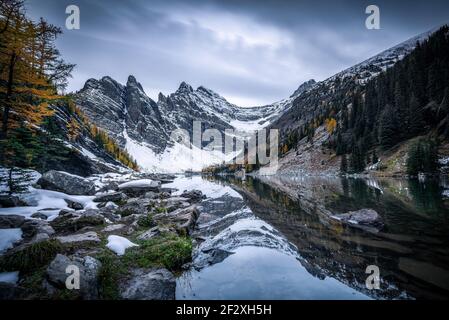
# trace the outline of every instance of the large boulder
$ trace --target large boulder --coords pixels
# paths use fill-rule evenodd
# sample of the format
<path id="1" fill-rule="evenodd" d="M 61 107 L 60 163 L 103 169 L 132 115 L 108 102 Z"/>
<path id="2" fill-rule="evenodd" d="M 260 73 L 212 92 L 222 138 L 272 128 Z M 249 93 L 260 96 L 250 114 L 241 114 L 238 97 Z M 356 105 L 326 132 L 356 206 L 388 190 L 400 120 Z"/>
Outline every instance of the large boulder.
<path id="1" fill-rule="evenodd" d="M 160 224 L 166 224 L 174 226 L 178 232 L 189 234 L 194 228 L 197 220 L 199 216 L 199 212 L 196 206 L 192 206 L 185 208 L 181 208 L 169 213 L 162 213 L 154 215 L 153 219 Z"/>
<path id="2" fill-rule="evenodd" d="M 129 196 L 140 196 L 150 191 L 154 191 L 159 192 L 160 190 L 161 182 L 148 179 L 143 179 L 139 180 L 136 180 L 128 182 L 121 184 L 118 186 L 119 190 Z"/>
<path id="3" fill-rule="evenodd" d="M 25 220 L 25 217 L 20 215 L 0 215 L 0 229 L 19 228 L 21 227 Z"/>
<path id="4" fill-rule="evenodd" d="M 85 227 L 92 226 L 96 226 L 105 224 L 105 219 L 99 210 L 93 209 L 90 209 L 81 214 L 73 212 L 67 211 L 62 210 L 58 217 L 57 217 L 52 221 L 50 223 L 55 230 L 59 232 L 70 232 L 77 231 Z"/>
<path id="5" fill-rule="evenodd" d="M 175 278 L 171 272 L 166 269 L 162 268 L 160 269 L 136 269 L 131 272 L 131 277 L 120 284 L 119 287 L 120 295 L 122 299 L 133 300 L 175 300 L 175 295 L 176 283 Z"/>
<path id="6" fill-rule="evenodd" d="M 73 289 L 74 295 L 80 295 L 82 298 L 87 300 L 98 299 L 99 293 L 99 284 L 98 277 L 101 266 L 101 262 L 91 256 L 70 258 L 64 255 L 58 254 L 48 267 L 46 273 L 48 282 L 53 288 L 60 289 L 66 289 L 66 280 L 71 274 L 71 272 L 67 273 L 67 267 L 71 266 L 75 266 L 79 268 L 79 279 L 80 283 L 79 290 Z M 52 293 L 53 289 L 49 291 Z"/>
<path id="7" fill-rule="evenodd" d="M 0 208 L 7 208 L 21 206 L 26 206 L 27 204 L 21 200 L 16 196 L 4 195 L 0 195 Z"/>
<path id="8" fill-rule="evenodd" d="M 41 178 L 36 183 L 45 189 L 63 192 L 70 195 L 95 195 L 95 186 L 94 182 L 88 180 L 82 177 L 70 174 L 65 172 L 52 170 L 43 174 Z"/>

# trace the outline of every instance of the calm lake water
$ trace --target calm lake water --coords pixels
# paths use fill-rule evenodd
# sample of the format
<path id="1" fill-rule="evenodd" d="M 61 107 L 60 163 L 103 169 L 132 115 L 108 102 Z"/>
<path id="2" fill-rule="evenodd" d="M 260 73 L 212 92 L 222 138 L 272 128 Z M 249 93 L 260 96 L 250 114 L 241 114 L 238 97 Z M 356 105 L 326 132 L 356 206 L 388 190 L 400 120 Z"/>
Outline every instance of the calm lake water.
<path id="1" fill-rule="evenodd" d="M 343 179 L 335 177 L 276 177 L 242 180 L 227 178 L 193 176 L 189 177 L 180 177 L 171 185 L 180 189 L 199 189 L 209 197 L 202 204 L 198 228 L 193 234 L 196 244 L 191 268 L 177 279 L 177 299 L 445 299 L 449 298 L 449 199 L 443 196 L 449 188 L 446 180 L 420 182 L 416 180 L 372 179 Z M 368 229 L 345 225 L 328 216 L 365 208 L 374 209 L 382 217 L 383 227 L 379 229 Z M 376 265 L 380 271 L 380 289 L 369 290 L 366 286 L 366 268 L 370 265 Z"/>

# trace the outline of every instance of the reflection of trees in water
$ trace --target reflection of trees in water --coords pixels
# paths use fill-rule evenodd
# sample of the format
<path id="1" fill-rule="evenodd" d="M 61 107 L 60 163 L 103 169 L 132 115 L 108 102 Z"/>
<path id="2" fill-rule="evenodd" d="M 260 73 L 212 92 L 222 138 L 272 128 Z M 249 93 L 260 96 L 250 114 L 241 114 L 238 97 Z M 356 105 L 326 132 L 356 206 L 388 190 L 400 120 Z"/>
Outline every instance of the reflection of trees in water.
<path id="1" fill-rule="evenodd" d="M 423 210 L 429 213 L 440 213 L 443 206 L 442 196 L 442 192 L 439 181 L 438 179 L 426 179 L 425 181 L 421 181 L 417 179 L 412 179 L 408 181 L 408 185 L 411 197 L 415 205 L 418 209 Z"/>

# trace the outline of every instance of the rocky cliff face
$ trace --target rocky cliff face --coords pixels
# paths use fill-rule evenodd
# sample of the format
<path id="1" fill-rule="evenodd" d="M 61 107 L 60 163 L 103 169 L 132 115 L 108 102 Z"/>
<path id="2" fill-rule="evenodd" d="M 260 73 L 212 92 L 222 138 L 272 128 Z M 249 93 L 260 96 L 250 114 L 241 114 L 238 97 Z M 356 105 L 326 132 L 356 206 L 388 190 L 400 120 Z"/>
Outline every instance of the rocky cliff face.
<path id="1" fill-rule="evenodd" d="M 146 157 L 148 161 L 140 161 L 143 167 L 151 170 L 157 168 L 162 160 L 167 158 L 167 154 L 177 152 L 176 143 L 170 139 L 171 133 L 177 129 L 183 129 L 187 131 L 192 139 L 194 121 L 200 121 L 202 131 L 209 129 L 217 129 L 223 133 L 227 129 L 246 131 L 263 128 L 275 120 L 286 110 L 290 108 L 295 98 L 313 85 L 313 80 L 298 89 L 292 97 L 271 105 L 249 108 L 242 108 L 230 103 L 224 98 L 213 91 L 202 86 L 195 89 L 183 81 L 176 92 L 166 96 L 160 92 L 157 103 L 146 95 L 141 85 L 133 76 L 129 76 L 127 83 L 123 85 L 107 76 L 99 80 L 89 79 L 83 88 L 77 93 L 75 98 L 77 104 L 92 122 L 105 131 L 118 142 L 121 147 L 127 148 L 138 162 Z M 189 169 L 187 162 L 183 170 Z M 179 167 L 172 168 L 175 172 Z M 211 164 L 206 160 L 205 165 Z"/>

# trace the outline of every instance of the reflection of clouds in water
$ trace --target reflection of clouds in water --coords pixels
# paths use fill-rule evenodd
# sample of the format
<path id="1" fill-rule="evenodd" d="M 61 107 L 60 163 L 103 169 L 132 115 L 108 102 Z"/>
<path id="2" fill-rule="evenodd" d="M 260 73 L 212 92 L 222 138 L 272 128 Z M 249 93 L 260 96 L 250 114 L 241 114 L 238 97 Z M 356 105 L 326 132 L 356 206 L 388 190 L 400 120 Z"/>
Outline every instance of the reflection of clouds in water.
<path id="1" fill-rule="evenodd" d="M 227 195 L 235 198 L 242 199 L 241 195 L 231 188 L 227 186 L 225 186 L 205 180 L 200 176 L 195 176 L 189 177 L 179 176 L 171 183 L 164 185 L 164 187 L 175 188 L 179 190 L 173 194 L 179 195 L 185 190 L 200 190 L 207 198 L 211 198 L 216 199 Z"/>
<path id="2" fill-rule="evenodd" d="M 327 277 L 322 280 L 310 274 L 294 257 L 272 249 L 259 247 L 246 246 L 238 248 L 235 253 L 221 263 L 205 268 L 198 272 L 194 270 L 178 279 L 176 299 L 368 299 L 368 297 L 332 278 Z"/>

